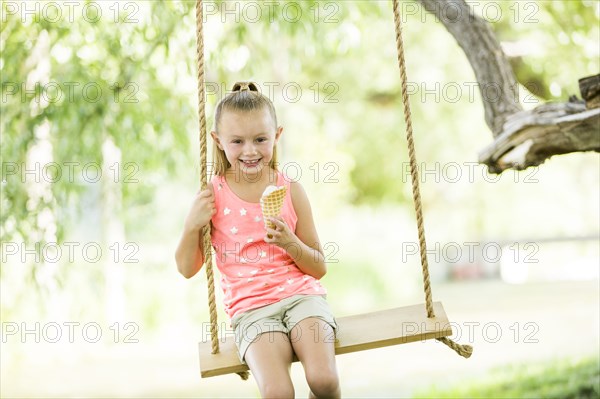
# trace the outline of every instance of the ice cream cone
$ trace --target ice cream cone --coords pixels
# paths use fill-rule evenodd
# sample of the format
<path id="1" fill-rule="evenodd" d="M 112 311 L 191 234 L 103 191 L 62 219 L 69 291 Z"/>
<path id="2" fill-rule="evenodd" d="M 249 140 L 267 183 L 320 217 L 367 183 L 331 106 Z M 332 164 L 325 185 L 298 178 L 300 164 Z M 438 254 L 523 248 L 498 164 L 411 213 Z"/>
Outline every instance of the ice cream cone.
<path id="1" fill-rule="evenodd" d="M 265 228 L 269 228 L 274 229 L 275 225 L 268 220 L 269 217 L 278 216 L 280 215 L 283 204 L 287 190 L 286 186 L 277 187 L 275 186 L 268 186 L 262 196 L 260 201 L 263 214 L 263 217 Z"/>

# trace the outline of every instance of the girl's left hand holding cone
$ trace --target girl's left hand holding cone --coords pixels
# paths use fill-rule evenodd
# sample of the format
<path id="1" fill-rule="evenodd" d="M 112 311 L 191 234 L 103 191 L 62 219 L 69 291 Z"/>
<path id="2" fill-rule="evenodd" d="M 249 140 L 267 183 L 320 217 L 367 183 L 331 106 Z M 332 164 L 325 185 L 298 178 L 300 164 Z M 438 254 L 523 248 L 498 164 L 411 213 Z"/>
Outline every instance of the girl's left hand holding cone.
<path id="1" fill-rule="evenodd" d="M 285 222 L 282 217 L 278 216 L 274 217 L 269 217 L 269 220 L 275 225 L 275 229 L 268 228 L 266 229 L 267 233 L 264 239 L 265 242 L 276 245 L 284 249 L 294 242 L 296 237 Z"/>

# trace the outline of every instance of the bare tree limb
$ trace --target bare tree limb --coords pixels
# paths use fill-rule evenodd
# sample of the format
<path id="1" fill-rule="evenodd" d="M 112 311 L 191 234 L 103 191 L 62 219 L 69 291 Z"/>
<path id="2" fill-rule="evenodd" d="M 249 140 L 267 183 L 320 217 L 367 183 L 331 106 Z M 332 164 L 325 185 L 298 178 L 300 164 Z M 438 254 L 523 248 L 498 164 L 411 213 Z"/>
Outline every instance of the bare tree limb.
<path id="1" fill-rule="evenodd" d="M 510 116 L 504 125 L 504 132 L 496 138 L 494 142 L 480 152 L 480 162 L 487 164 L 491 173 L 500 173 L 507 169 L 515 169 L 520 170 L 541 164 L 551 156 L 573 152 L 596 151 L 600 150 L 600 108 L 587 110 L 583 103 L 549 103 L 540 106 L 530 111 L 521 111 Z"/>

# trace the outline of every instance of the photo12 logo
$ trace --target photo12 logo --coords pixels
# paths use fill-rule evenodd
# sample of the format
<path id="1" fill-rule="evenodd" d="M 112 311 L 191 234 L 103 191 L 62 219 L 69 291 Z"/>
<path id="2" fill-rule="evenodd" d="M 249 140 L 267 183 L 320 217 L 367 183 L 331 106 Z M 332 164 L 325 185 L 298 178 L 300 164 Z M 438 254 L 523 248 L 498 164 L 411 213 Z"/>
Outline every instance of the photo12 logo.
<path id="1" fill-rule="evenodd" d="M 52 104 L 97 103 L 104 100 L 111 101 L 115 103 L 138 103 L 137 93 L 139 92 L 139 86 L 134 82 L 127 82 L 121 83 L 117 82 L 110 84 L 106 82 L 62 82 L 52 81 L 44 84 L 37 82 L 31 84 L 23 82 L 2 82 L 2 103 L 5 104 L 15 101 L 22 103 Z"/>
<path id="2" fill-rule="evenodd" d="M 288 103 L 297 103 L 302 100 L 303 96 L 310 95 L 310 100 L 315 103 L 339 103 L 338 95 L 340 88 L 336 82 L 314 82 L 308 85 L 301 85 L 296 82 L 289 82 L 285 83 L 279 82 L 265 82 L 259 83 L 255 82 L 259 92 L 274 102 L 282 101 Z M 224 96 L 232 92 L 223 82 L 205 82 L 206 92 L 206 97 L 215 96 L 217 101 L 221 100 Z"/>
<path id="3" fill-rule="evenodd" d="M 273 165 L 282 173 L 287 182 L 300 182 L 303 177 L 311 180 L 315 183 L 333 184 L 341 182 L 339 176 L 340 168 L 339 164 L 332 162 L 318 163 L 320 162 L 313 162 L 307 165 L 292 161 L 281 163 L 277 162 Z M 243 181 L 255 183 L 261 179 L 263 175 L 263 170 L 254 176 L 248 176 L 240 171 L 236 171 L 232 178 L 237 182 Z M 215 162 L 207 162 L 208 175 L 213 175 L 216 167 Z M 272 170 L 266 170 L 264 173 L 273 174 Z"/>
<path id="4" fill-rule="evenodd" d="M 403 22 L 416 19 L 425 24 L 429 20 L 433 20 L 437 23 L 444 21 L 447 23 L 470 23 L 476 20 L 476 16 L 490 23 L 497 23 L 505 19 L 507 19 L 514 23 L 524 23 L 528 24 L 539 23 L 538 15 L 540 11 L 540 7 L 537 1 L 527 1 L 523 0 L 507 1 L 476 1 L 468 0 L 464 3 L 463 2 L 441 1 L 430 1 L 425 4 L 413 1 L 400 1 Z"/>
<path id="5" fill-rule="evenodd" d="M 410 97 L 420 99 L 420 103 L 449 103 L 453 104 L 462 101 L 470 103 L 474 103 L 480 99 L 487 103 L 498 103 L 507 99 L 517 104 L 521 102 L 525 104 L 538 104 L 541 102 L 532 93 L 539 92 L 540 88 L 538 82 L 527 82 L 523 84 L 517 83 L 513 85 L 503 86 L 497 82 L 484 83 L 463 81 L 459 82 L 441 82 L 407 82 L 407 92 Z"/>
<path id="6" fill-rule="evenodd" d="M 420 183 L 425 183 L 429 181 L 448 183 L 456 183 L 463 182 L 474 183 L 482 180 L 488 183 L 496 183 L 502 180 L 510 179 L 510 174 L 506 174 L 494 175 L 490 174 L 485 166 L 477 162 L 430 162 L 428 163 L 422 162 L 416 165 Z M 535 177 L 540 167 L 531 167 L 526 170 L 518 172 L 515 171 L 512 175 L 513 182 L 526 184 L 539 183 L 539 179 Z M 407 183 L 411 181 L 412 173 L 412 165 L 408 162 L 403 162 L 401 166 L 402 173 L 401 177 L 402 183 Z"/>
<path id="7" fill-rule="evenodd" d="M 437 263 L 444 262 L 449 264 L 453 264 L 466 261 L 473 264 L 480 258 L 489 263 L 498 263 L 506 253 L 512 256 L 512 260 L 516 263 L 530 263 L 535 264 L 540 262 L 535 256 L 539 251 L 539 244 L 535 242 L 528 242 L 524 243 L 514 242 L 510 243 L 486 242 L 447 242 L 443 244 L 439 242 L 430 242 L 425 252 L 430 259 Z M 420 258 L 420 250 L 419 243 L 415 242 L 403 242 L 401 246 L 402 262 L 406 263 L 410 257 L 416 258 Z"/>
<path id="8" fill-rule="evenodd" d="M 138 163 L 132 162 L 121 163 L 115 162 L 109 165 L 102 165 L 96 162 L 90 162 L 82 163 L 77 161 L 53 162 L 42 163 L 40 162 L 32 162 L 28 163 L 20 162 L 12 162 L 2 162 L 2 183 L 7 184 L 16 182 L 23 183 L 38 183 L 43 182 L 54 184 L 63 181 L 70 183 L 98 183 L 103 178 L 112 180 L 115 183 L 123 183 L 130 184 L 140 182 L 136 175 L 139 171 Z"/>
<path id="9" fill-rule="evenodd" d="M 49 23 L 72 23 L 81 18 L 88 23 L 93 24 L 99 23 L 102 20 L 110 21 L 116 23 L 138 23 L 139 4 L 131 1 L 39 1 L 3 1 L 0 9 L 2 14 L 0 19 L 3 24 L 8 22 L 9 18 L 18 18 L 21 23 L 38 23 L 42 22 Z"/>
<path id="10" fill-rule="evenodd" d="M 234 23 L 256 23 L 262 20 L 272 23 L 276 21 L 281 21 L 289 23 L 297 23 L 304 19 L 313 23 L 339 23 L 340 3 L 335 1 L 318 1 L 309 3 L 305 3 L 294 1 L 265 1 L 203 1 L 203 22 L 207 22 L 209 18 L 214 18 L 218 17 L 221 23 L 233 22 Z"/>
<path id="11" fill-rule="evenodd" d="M 536 344 L 540 342 L 536 335 L 540 332 L 540 327 L 538 323 L 530 321 L 523 323 L 517 321 L 509 325 L 504 325 L 495 321 L 479 321 L 471 322 L 468 321 L 460 323 L 451 322 L 445 323 L 431 323 L 403 322 L 401 326 L 402 328 L 402 334 L 405 338 L 405 342 L 410 342 L 408 337 L 429 332 L 437 332 L 452 329 L 452 334 L 449 338 L 455 341 L 465 341 L 471 344 L 475 343 L 481 340 L 486 343 L 497 343 L 502 340 L 507 342 L 511 341 L 516 344 Z M 420 342 L 426 342 L 425 339 Z"/>
<path id="12" fill-rule="evenodd" d="M 78 342 L 93 343 L 99 343 L 103 337 L 105 341 L 116 343 L 138 343 L 139 339 L 135 337 L 140 329 L 139 325 L 134 322 L 128 322 L 122 323 L 116 322 L 108 326 L 103 327 L 100 323 L 92 321 L 83 323 L 73 321 L 53 322 L 9 322 L 2 322 L 1 335 L 1 342 L 4 344 L 13 342 L 28 343 L 74 343 Z"/>
<path id="13" fill-rule="evenodd" d="M 5 264 L 10 261 L 17 263 L 26 263 L 28 260 L 37 263 L 43 262 L 52 263 L 64 262 L 73 264 L 81 262 L 86 263 L 96 263 L 102 260 L 103 255 L 108 253 L 110 260 L 114 263 L 140 263 L 136 256 L 139 251 L 139 245 L 134 242 L 124 242 L 126 243 L 115 242 L 111 243 L 108 248 L 97 242 L 71 242 L 67 241 L 59 243 L 55 242 L 42 243 L 38 242 L 31 244 L 3 241 L 0 247 L 2 263 Z"/>

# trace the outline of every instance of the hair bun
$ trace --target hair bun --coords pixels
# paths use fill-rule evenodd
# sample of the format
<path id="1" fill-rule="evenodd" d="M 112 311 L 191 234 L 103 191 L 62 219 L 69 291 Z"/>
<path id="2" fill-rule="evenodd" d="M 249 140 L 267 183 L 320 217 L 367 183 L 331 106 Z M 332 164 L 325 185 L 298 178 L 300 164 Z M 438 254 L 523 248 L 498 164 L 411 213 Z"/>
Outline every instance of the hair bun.
<path id="1" fill-rule="evenodd" d="M 236 82 L 233 86 L 232 92 L 240 91 L 238 92 L 247 91 L 251 91 L 258 92 L 258 90 L 257 85 L 253 82 Z"/>

